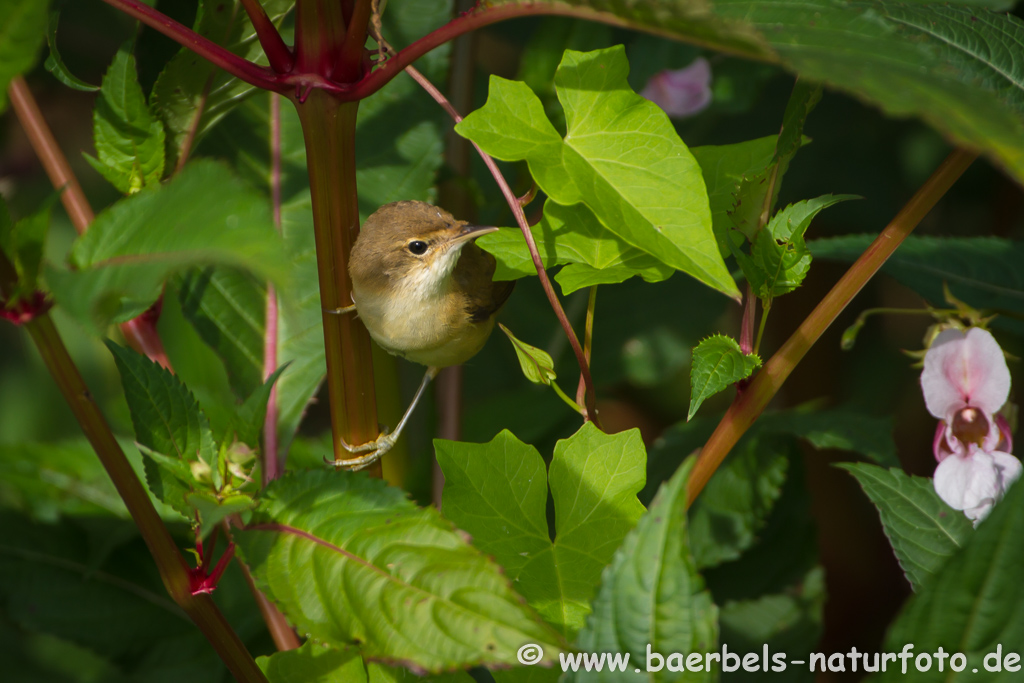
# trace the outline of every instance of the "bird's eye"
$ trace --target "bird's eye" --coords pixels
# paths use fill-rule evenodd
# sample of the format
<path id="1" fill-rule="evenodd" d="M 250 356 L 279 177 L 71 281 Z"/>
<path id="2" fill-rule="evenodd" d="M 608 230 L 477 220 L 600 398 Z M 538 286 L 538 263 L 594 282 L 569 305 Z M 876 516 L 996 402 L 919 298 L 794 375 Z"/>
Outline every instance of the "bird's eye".
<path id="1" fill-rule="evenodd" d="M 427 250 L 428 246 L 426 242 L 420 240 L 416 240 L 408 243 L 407 247 L 410 252 L 416 255 L 420 255 L 424 254 Z"/>

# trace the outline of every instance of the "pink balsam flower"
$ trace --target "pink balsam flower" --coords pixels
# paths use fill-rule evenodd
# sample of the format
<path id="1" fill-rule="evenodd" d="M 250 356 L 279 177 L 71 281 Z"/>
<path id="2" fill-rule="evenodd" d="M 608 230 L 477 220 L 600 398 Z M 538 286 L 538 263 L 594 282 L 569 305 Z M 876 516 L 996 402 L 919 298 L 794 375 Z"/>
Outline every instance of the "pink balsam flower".
<path id="1" fill-rule="evenodd" d="M 964 512 L 975 524 L 985 518 L 1010 484 L 1020 476 L 1022 468 L 1020 460 L 1010 454 L 1012 443 L 1009 427 L 1004 418 L 995 414 L 1008 401 L 1010 376 L 1001 348 L 989 332 L 980 328 L 971 328 L 966 332 L 954 329 L 945 330 L 935 338 L 925 357 L 921 383 L 926 405 L 930 413 L 940 420 L 933 445 L 935 455 L 939 463 L 934 474 L 934 486 L 937 493 L 950 507 Z"/>
<path id="2" fill-rule="evenodd" d="M 651 77 L 639 95 L 659 105 L 671 118 L 681 118 L 693 115 L 703 110 L 710 103 L 712 96 L 710 87 L 711 77 L 710 63 L 702 57 L 696 59 L 687 67 L 677 70 L 664 70 Z"/>

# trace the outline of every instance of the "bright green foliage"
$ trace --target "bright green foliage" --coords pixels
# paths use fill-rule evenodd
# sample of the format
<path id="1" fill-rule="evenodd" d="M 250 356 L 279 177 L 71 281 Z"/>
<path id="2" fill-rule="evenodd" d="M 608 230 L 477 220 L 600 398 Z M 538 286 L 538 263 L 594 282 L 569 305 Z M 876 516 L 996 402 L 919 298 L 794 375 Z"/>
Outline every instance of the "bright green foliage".
<path id="1" fill-rule="evenodd" d="M 954 510 L 941 500 L 936 493 L 931 479 L 910 476 L 895 468 L 887 470 L 873 465 L 861 463 L 841 463 L 837 465 L 850 472 L 858 481 L 879 512 L 884 529 L 899 562 L 915 591 L 919 592 L 928 585 L 950 557 L 956 553 L 972 536 L 972 524 L 960 511 Z"/>
<path id="2" fill-rule="evenodd" d="M 43 43 L 47 19 L 47 3 L 40 0 L 6 0 L 0 3 L 0 112 L 5 111 L 7 104 L 7 89 L 12 79 L 28 71 L 35 63 L 39 50 Z"/>
<path id="3" fill-rule="evenodd" d="M 256 388 L 237 410 L 234 426 L 237 440 L 254 448 L 259 448 L 271 389 L 288 366 L 280 366 L 267 380 Z"/>
<path id="4" fill-rule="evenodd" d="M 526 159 L 536 183 L 554 202 L 569 207 L 583 202 L 595 215 L 602 225 L 631 245 L 729 295 L 738 297 L 738 291 L 718 252 L 711 229 L 711 219 L 700 169 L 665 115 L 657 106 L 632 92 L 626 81 L 628 67 L 622 46 L 586 53 L 567 50 L 555 76 L 556 93 L 566 113 L 567 133 L 564 140 L 549 121 L 538 98 L 525 84 L 491 77 L 488 103 L 455 127 L 458 133 L 473 140 L 490 154 L 504 160 Z"/>
<path id="5" fill-rule="evenodd" d="M 435 440 L 436 455 L 445 477 L 443 514 L 472 536 L 475 547 L 494 557 L 530 605 L 571 640 L 583 625 L 603 569 L 644 510 L 635 495 L 644 484 L 645 450 L 637 430 L 607 436 L 588 422 L 571 438 L 557 442 L 547 478 L 543 460 L 535 448 L 519 441 L 509 431 L 502 431 L 487 445 Z M 555 508 L 555 539 L 551 541 L 545 509 L 549 484 Z"/>
<path id="6" fill-rule="evenodd" d="M 704 340 L 694 349 L 691 373 L 691 394 L 688 419 L 692 418 L 702 403 L 708 398 L 741 380 L 750 376 L 761 364 L 760 358 L 754 354 L 744 354 L 735 340 L 723 335 L 714 335 Z"/>
<path id="7" fill-rule="evenodd" d="M 281 651 L 268 656 L 258 657 L 256 661 L 270 683 L 365 683 L 367 677 L 365 665 L 358 653 L 353 650 L 338 650 L 309 640 L 298 649 Z"/>
<path id="8" fill-rule="evenodd" d="M 531 228 L 545 268 L 566 264 L 555 277 L 565 295 L 590 285 L 620 282 L 638 274 L 650 283 L 667 279 L 675 271 L 651 255 L 629 244 L 605 228 L 584 204 L 568 207 L 552 202 L 545 202 L 543 219 Z M 495 233 L 484 235 L 476 242 L 498 260 L 494 280 L 508 280 L 537 274 L 520 229 L 504 228 Z"/>
<path id="9" fill-rule="evenodd" d="M 912 642 L 916 652 L 936 652 L 940 645 L 947 652 L 963 652 L 968 658 L 967 666 L 962 673 L 938 672 L 934 665 L 928 672 L 920 672 L 909 666 L 907 675 L 902 674 L 899 667 L 892 667 L 878 677 L 880 681 L 1011 681 L 1019 679 L 1019 672 L 988 673 L 983 666 L 984 657 L 1001 645 L 1004 658 L 1010 652 L 1019 652 L 1019 643 L 1024 642 L 1024 583 L 1020 579 L 1024 558 L 1024 543 L 1019 542 L 1024 535 L 1024 486 L 1014 485 L 959 551 L 950 558 L 919 593 L 910 599 L 886 636 L 882 651 L 895 652 Z"/>
<path id="10" fill-rule="evenodd" d="M 193 145 L 211 128 L 253 91 L 253 87 L 198 57 L 189 49 L 183 47 L 162 71 L 153 88 L 151 103 L 168 131 L 167 151 L 168 165 L 176 164 L 183 153 L 191 151 L 184 149 L 185 144 Z M 193 30 L 244 58 L 265 64 L 266 60 L 246 13 L 234 3 L 212 2 L 203 0 L 198 3 Z M 293 3 L 282 0 L 271 0 L 260 3 L 276 24 Z"/>
<path id="11" fill-rule="evenodd" d="M 59 11 L 50 12 L 46 35 L 47 42 L 50 52 L 45 62 L 45 68 L 59 81 L 70 88 L 81 91 L 92 92 L 100 90 L 100 88 L 85 82 L 73 75 L 63 61 L 59 53 L 57 45 L 57 33 L 59 22 Z"/>
<path id="12" fill-rule="evenodd" d="M 697 571 L 689 549 L 686 519 L 686 482 L 694 460 L 689 460 L 659 491 L 650 508 L 624 540 L 602 577 L 600 590 L 594 601 L 593 612 L 579 636 L 578 647 L 586 652 L 630 653 L 631 664 L 625 672 L 577 672 L 572 678 L 577 681 L 599 680 L 604 681 L 635 680 L 662 681 L 713 681 L 717 677 L 712 672 L 671 672 L 664 668 L 658 672 L 644 672 L 648 643 L 654 653 L 687 655 L 712 651 L 717 643 L 717 610 Z M 633 673 L 634 661 L 642 672 Z"/>
<path id="13" fill-rule="evenodd" d="M 733 560 L 754 543 L 756 535 L 764 525 L 775 503 L 780 495 L 794 449 L 791 439 L 765 436 L 743 439 L 718 469 L 689 510 L 690 548 L 697 566 L 702 569 Z"/>
<path id="14" fill-rule="evenodd" d="M 695 147 L 690 150 L 700 166 L 707 189 L 712 217 L 713 230 L 723 255 L 729 253 L 729 243 L 737 247 L 742 239 L 739 232 L 734 232 L 735 237 L 729 237 L 734 228 L 730 215 L 735 209 L 736 197 L 743 179 L 761 173 L 770 165 L 775 152 L 778 136 L 773 135 L 728 145 Z"/>
<path id="15" fill-rule="evenodd" d="M 792 204 L 776 213 L 765 227 L 756 233 L 749 256 L 740 252 L 734 253 L 756 296 L 769 305 L 774 298 L 793 291 L 802 283 L 810 267 L 811 255 L 804 242 L 804 234 L 818 212 L 839 202 L 855 198 L 851 195 L 827 195 L 811 200 L 806 200 Z"/>
<path id="16" fill-rule="evenodd" d="M 85 155 L 90 164 L 113 185 L 124 194 L 133 194 L 144 188 L 159 184 L 165 168 L 165 135 L 163 125 L 150 111 L 137 77 L 135 57 L 132 53 L 132 43 L 126 43 L 116 54 L 113 62 L 104 76 L 94 112 L 94 140 L 98 158 Z"/>
<path id="17" fill-rule="evenodd" d="M 518 648 L 526 643 L 542 643 L 550 663 L 562 648 L 559 636 L 525 607 L 495 563 L 468 544 L 462 536 L 432 508 L 418 508 L 400 491 L 361 474 L 317 471 L 289 475 L 268 485 L 248 528 L 234 536 L 259 585 L 303 634 L 339 647 L 357 644 L 365 657 L 403 662 L 429 672 L 478 665 L 513 665 Z"/>
<path id="18" fill-rule="evenodd" d="M 764 671 L 763 649 L 766 645 L 770 654 L 786 653 L 786 662 L 802 658 L 815 649 L 820 637 L 825 596 L 824 570 L 817 566 L 810 570 L 798 585 L 787 591 L 765 595 L 754 599 L 727 602 L 720 607 L 721 642 L 727 643 L 731 652 L 744 653 L 750 652 L 759 654 L 758 670 L 753 672 L 742 669 L 731 673 L 723 673 L 721 681 L 762 681 L 766 682 L 782 680 L 812 682 L 816 676 L 809 669 L 798 665 L 788 665 L 784 673 L 773 671 L 774 660 L 769 659 L 768 671 Z"/>
<path id="19" fill-rule="evenodd" d="M 523 342 L 515 337 L 508 328 L 499 323 L 499 326 L 512 343 L 524 375 L 529 381 L 538 384 L 550 385 L 556 377 L 551 356 L 546 352 L 538 348 Z"/>
<path id="20" fill-rule="evenodd" d="M 149 488 L 158 498 L 186 516 L 191 517 L 191 508 L 185 500 L 191 478 L 189 468 L 192 463 L 204 463 L 208 466 L 215 461 L 216 451 L 208 421 L 190 391 L 168 371 L 138 353 L 108 341 L 107 345 L 113 355 L 120 373 L 138 444 L 147 457 L 146 472 Z"/>
<path id="21" fill-rule="evenodd" d="M 55 195 L 37 211 L 31 215 L 14 222 L 8 212 L 6 204 L 0 196 L 0 250 L 13 265 L 17 279 L 16 287 L 5 296 L 8 306 L 22 297 L 31 295 L 37 288 L 47 236 L 50 224 L 51 209 Z"/>
<path id="22" fill-rule="evenodd" d="M 165 186 L 159 186 L 120 201 L 99 215 L 88 231 L 76 241 L 69 256 L 74 270 L 47 268 L 47 279 L 59 304 L 85 324 L 101 329 L 109 322 L 123 322 L 145 311 L 161 294 L 163 282 L 176 271 L 192 266 L 218 263 L 249 269 L 264 277 L 282 278 L 285 273 L 280 262 L 281 242 L 270 221 L 269 207 L 263 198 L 249 190 L 221 164 L 205 161 L 192 164 Z"/>

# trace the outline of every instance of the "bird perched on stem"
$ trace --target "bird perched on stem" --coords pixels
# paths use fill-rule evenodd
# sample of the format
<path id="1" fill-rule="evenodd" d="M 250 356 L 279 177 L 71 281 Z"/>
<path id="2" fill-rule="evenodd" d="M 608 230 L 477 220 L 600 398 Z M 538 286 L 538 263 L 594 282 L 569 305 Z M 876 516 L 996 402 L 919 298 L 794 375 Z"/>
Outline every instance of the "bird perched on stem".
<path id="1" fill-rule="evenodd" d="M 494 317 L 511 293 L 515 282 L 494 282 L 495 259 L 473 243 L 477 237 L 498 230 L 494 227 L 471 225 L 428 203 L 416 201 L 400 201 L 383 206 L 365 221 L 350 255 L 349 272 L 352 280 L 354 305 L 337 311 L 341 313 L 356 311 L 375 342 L 388 352 L 429 367 L 411 403 L 393 432 L 381 434 L 375 441 L 355 446 L 343 444 L 350 453 L 363 454 L 334 464 L 360 470 L 377 460 L 393 446 L 426 388 L 442 367 L 461 364 L 480 351 L 494 327 Z"/>

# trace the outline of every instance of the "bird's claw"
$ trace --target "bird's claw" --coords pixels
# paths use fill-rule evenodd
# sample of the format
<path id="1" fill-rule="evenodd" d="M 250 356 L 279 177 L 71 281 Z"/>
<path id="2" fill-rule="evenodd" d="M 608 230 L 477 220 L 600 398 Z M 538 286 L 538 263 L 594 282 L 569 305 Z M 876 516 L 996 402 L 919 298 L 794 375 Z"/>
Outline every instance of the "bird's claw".
<path id="1" fill-rule="evenodd" d="M 384 431 L 376 440 L 352 447 L 341 438 L 340 443 L 345 450 L 353 455 L 364 454 L 353 458 L 329 461 L 335 468 L 343 468 L 353 471 L 357 471 L 370 466 L 392 449 L 397 440 L 397 436 Z"/>

